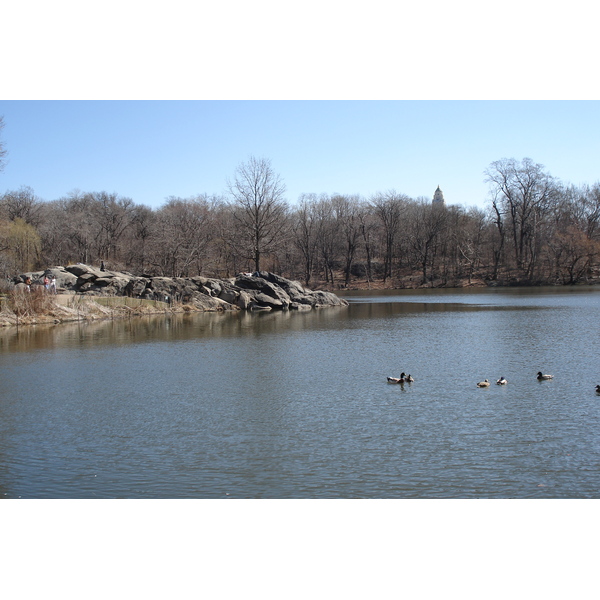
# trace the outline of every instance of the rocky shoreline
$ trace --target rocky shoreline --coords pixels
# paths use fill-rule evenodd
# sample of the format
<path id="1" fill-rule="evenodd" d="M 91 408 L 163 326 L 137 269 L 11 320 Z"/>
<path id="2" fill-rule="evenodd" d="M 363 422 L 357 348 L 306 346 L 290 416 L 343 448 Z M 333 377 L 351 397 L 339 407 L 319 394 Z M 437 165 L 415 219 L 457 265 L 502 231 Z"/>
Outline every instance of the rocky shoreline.
<path id="1" fill-rule="evenodd" d="M 110 271 L 82 264 L 48 268 L 44 271 L 25 273 L 13 281 L 15 290 L 25 293 L 38 292 L 49 296 L 45 314 L 28 315 L 17 318 L 2 310 L 1 325 L 45 323 L 87 319 L 110 318 L 135 314 L 154 314 L 168 312 L 189 312 L 299 310 L 310 310 L 324 307 L 345 306 L 349 303 L 331 292 L 309 290 L 298 282 L 289 280 L 269 272 L 243 273 L 232 279 L 217 279 L 204 277 L 178 278 L 135 276 L 126 272 Z M 44 289 L 44 277 L 56 280 L 56 296 Z M 114 299 L 107 303 L 106 298 Z"/>

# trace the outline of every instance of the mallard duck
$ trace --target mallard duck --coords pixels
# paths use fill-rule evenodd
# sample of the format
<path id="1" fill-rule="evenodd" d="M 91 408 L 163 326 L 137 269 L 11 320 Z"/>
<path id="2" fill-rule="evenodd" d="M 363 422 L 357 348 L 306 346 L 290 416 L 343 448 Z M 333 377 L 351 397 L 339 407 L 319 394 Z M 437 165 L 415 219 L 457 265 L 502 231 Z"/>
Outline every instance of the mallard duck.
<path id="1" fill-rule="evenodd" d="M 597 385 L 596 388 L 596 393 L 599 394 L 600 394 L 600 385 Z"/>
<path id="2" fill-rule="evenodd" d="M 414 379 L 410 374 L 406 376 L 405 380 L 410 383 L 410 382 L 414 382 Z"/>
<path id="3" fill-rule="evenodd" d="M 484 381 L 477 383 L 477 387 L 486 387 L 490 386 L 490 382 L 486 379 Z"/>
<path id="4" fill-rule="evenodd" d="M 404 372 L 402 372 L 400 378 L 397 378 L 388 376 L 387 379 L 388 383 L 401 384 L 402 384 L 406 381 Z"/>
<path id="5" fill-rule="evenodd" d="M 496 381 L 497 386 L 498 385 L 506 385 L 508 382 L 503 376 Z"/>
<path id="6" fill-rule="evenodd" d="M 537 377 L 538 380 L 548 380 L 553 379 L 554 376 L 549 374 L 543 374 L 542 372 L 538 372 Z"/>

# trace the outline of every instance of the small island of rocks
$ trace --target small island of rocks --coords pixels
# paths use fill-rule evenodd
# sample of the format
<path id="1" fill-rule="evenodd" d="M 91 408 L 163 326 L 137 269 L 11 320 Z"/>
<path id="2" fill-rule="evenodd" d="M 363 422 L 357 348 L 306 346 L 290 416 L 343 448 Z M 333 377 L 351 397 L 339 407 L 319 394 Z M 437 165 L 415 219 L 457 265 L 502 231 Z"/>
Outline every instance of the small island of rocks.
<path id="1" fill-rule="evenodd" d="M 77 303 L 77 313 L 80 318 L 82 305 L 94 305 L 108 307 L 113 318 L 115 310 L 124 313 L 149 314 L 159 312 L 267 311 L 308 310 L 326 307 L 347 306 L 348 302 L 331 292 L 310 290 L 298 282 L 287 279 L 270 272 L 239 273 L 235 278 L 219 279 L 199 276 L 191 277 L 164 277 L 136 276 L 127 272 L 112 271 L 79 263 L 73 265 L 52 267 L 42 271 L 25 273 L 14 279 L 11 294 L 13 310 L 23 323 L 48 322 L 41 318 L 42 312 L 56 321 L 71 320 L 64 312 Z M 45 299 L 43 311 L 35 311 L 37 315 L 18 309 L 18 297 L 23 298 L 25 303 L 33 295 Z M 13 324 L 6 313 L 11 307 L 3 305 L 3 325 Z"/>

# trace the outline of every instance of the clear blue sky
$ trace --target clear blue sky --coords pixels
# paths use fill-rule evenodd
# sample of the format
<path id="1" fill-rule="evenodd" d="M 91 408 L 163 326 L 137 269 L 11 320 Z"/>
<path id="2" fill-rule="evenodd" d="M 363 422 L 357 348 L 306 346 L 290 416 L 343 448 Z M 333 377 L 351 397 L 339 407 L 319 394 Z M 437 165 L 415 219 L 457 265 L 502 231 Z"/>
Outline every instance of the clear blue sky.
<path id="1" fill-rule="evenodd" d="M 115 192 L 136 202 L 158 208 L 169 195 L 187 197 L 201 193 L 220 194 L 226 191 L 227 178 L 233 178 L 236 166 L 251 155 L 269 158 L 286 185 L 288 201 L 296 202 L 301 193 L 358 194 L 364 197 L 393 188 L 412 197 L 431 197 L 438 184 L 443 190 L 447 203 L 483 207 L 488 196 L 483 172 L 491 162 L 505 157 L 532 158 L 560 180 L 577 184 L 600 182 L 600 101 L 134 101 L 0 101 L 0 115 L 4 115 L 5 127 L 2 138 L 9 153 L 0 181 L 0 192 L 29 185 L 42 200 L 54 200 L 74 190 Z"/>

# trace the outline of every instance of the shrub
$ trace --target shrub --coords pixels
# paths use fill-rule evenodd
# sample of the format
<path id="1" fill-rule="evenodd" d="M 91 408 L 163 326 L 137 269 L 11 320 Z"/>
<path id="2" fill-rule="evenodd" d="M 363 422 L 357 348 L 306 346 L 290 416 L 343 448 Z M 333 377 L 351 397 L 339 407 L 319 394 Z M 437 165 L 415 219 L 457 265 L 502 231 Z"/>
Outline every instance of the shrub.
<path id="1" fill-rule="evenodd" d="M 44 287 L 39 285 L 31 286 L 31 291 L 24 285 L 17 285 L 7 293 L 9 308 L 18 316 L 30 316 L 42 314 L 49 312 L 53 305 L 52 296 L 48 294 Z"/>

